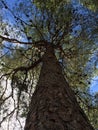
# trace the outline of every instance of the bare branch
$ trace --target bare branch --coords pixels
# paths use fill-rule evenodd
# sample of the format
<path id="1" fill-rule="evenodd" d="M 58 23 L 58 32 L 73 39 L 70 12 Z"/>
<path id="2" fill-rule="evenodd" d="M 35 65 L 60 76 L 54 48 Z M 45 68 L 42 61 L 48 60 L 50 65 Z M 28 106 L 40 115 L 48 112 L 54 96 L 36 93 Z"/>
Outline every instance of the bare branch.
<path id="1" fill-rule="evenodd" d="M 20 21 L 22 25 L 24 24 L 30 26 L 32 26 L 26 22 L 14 14 L 13 12 L 3 0 L 1 0 L 2 3 L 7 10 L 10 11 L 10 12 L 13 16 L 15 19 Z"/>
<path id="2" fill-rule="evenodd" d="M 0 38 L 3 40 L 14 43 L 21 44 L 30 45 L 34 45 L 36 47 L 41 46 L 45 46 L 47 42 L 48 41 L 42 40 L 31 42 L 25 42 L 17 40 L 17 39 L 5 37 L 1 35 L 0 34 Z"/>
<path id="3" fill-rule="evenodd" d="M 13 113 L 14 115 L 14 113 L 17 108 L 18 107 L 15 108 L 8 114 L 4 117 L 3 118 L 1 122 L 0 121 L 0 126 L 7 118 L 7 117 L 11 116 Z"/>
<path id="4" fill-rule="evenodd" d="M 6 85 L 4 91 L 1 96 L 0 99 L 3 99 L 3 97 L 7 89 L 7 87 L 8 77 L 5 82 L 6 82 Z"/>
<path id="5" fill-rule="evenodd" d="M 4 102 L 10 98 L 11 96 L 12 98 L 12 94 L 9 95 L 9 96 L 2 100 L 1 96 L 0 98 L 1 102 L 0 100 L 0 107 L 3 103 L 4 105 Z"/>
<path id="6" fill-rule="evenodd" d="M 8 50 L 6 53 L 0 56 L 0 59 L 7 55 L 9 52 Z"/>
<path id="7" fill-rule="evenodd" d="M 32 64 L 32 65 L 27 67 L 25 66 L 18 67 L 12 70 L 12 71 L 1 76 L 0 79 L 4 78 L 3 77 L 11 75 L 11 74 L 14 75 L 19 71 L 28 71 L 32 69 L 38 65 L 42 60 L 41 57 L 40 59 L 33 63 Z"/>
<path id="8" fill-rule="evenodd" d="M 32 64 L 32 65 L 28 67 L 22 66 L 17 68 L 13 70 L 14 72 L 14 74 L 18 72 L 19 71 L 28 71 L 32 69 L 38 65 L 42 60 L 41 57 L 39 60 L 33 63 Z"/>

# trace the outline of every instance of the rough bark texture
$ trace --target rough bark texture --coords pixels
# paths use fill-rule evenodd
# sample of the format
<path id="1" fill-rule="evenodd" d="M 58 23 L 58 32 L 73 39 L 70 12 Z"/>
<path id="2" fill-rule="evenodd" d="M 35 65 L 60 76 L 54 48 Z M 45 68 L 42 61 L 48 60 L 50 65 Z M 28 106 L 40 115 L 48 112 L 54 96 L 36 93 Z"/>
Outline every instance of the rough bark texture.
<path id="1" fill-rule="evenodd" d="M 48 45 L 47 50 L 43 58 L 43 64 L 37 87 L 32 97 L 31 103 L 30 106 L 30 110 L 27 117 L 25 128 L 25 130 L 94 130 L 92 126 L 90 124 L 86 116 L 80 107 L 77 102 L 74 94 L 70 87 L 66 81 L 63 75 L 62 76 L 62 71 L 61 67 L 58 62 L 53 51 L 52 47 L 49 47 Z"/>

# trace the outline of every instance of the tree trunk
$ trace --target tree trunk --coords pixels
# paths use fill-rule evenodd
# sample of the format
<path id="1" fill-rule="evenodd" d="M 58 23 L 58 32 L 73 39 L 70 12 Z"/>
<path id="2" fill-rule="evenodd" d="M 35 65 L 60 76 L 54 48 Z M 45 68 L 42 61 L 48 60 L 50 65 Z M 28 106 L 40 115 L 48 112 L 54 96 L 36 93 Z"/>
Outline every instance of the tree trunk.
<path id="1" fill-rule="evenodd" d="M 30 106 L 30 110 L 27 117 L 26 121 L 25 130 L 94 130 L 92 126 L 90 124 L 86 116 L 83 111 L 78 104 L 75 97 L 74 93 L 71 89 L 66 80 L 62 74 L 62 70 L 57 60 L 52 47 L 50 46 L 48 46 L 46 50 L 46 52 L 43 57 L 43 63 L 39 79 L 36 89 L 32 97 L 31 103 Z"/>

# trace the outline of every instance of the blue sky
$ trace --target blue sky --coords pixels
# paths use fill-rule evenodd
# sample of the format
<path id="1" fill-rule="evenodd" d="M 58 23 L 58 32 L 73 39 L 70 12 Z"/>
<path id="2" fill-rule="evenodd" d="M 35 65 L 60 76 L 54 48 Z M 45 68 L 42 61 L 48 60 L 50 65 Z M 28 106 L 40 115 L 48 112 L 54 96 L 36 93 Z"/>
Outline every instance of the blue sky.
<path id="1" fill-rule="evenodd" d="M 93 93 L 98 92 L 98 76 L 97 76 L 93 78 L 91 82 L 91 88 L 90 89 L 91 93 Z"/>

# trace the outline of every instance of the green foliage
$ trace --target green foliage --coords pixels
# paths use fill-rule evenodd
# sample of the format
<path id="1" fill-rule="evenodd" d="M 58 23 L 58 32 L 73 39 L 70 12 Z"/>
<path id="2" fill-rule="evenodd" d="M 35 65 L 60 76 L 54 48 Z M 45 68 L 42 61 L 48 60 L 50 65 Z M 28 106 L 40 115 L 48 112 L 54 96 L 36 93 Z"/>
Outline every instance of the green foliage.
<path id="1" fill-rule="evenodd" d="M 98 10 L 98 1 L 96 0 L 80 0 L 81 3 L 85 6 L 94 11 Z"/>
<path id="2" fill-rule="evenodd" d="M 40 0 L 41 1 L 37 0 L 34 0 L 34 4 L 39 8 L 42 10 L 45 9 L 51 11 L 52 11 L 52 13 L 56 11 L 61 5 L 65 5 L 65 4 L 70 2 L 70 0 L 62 0 L 64 1 L 56 0 L 44 0 L 46 1 Z"/>

